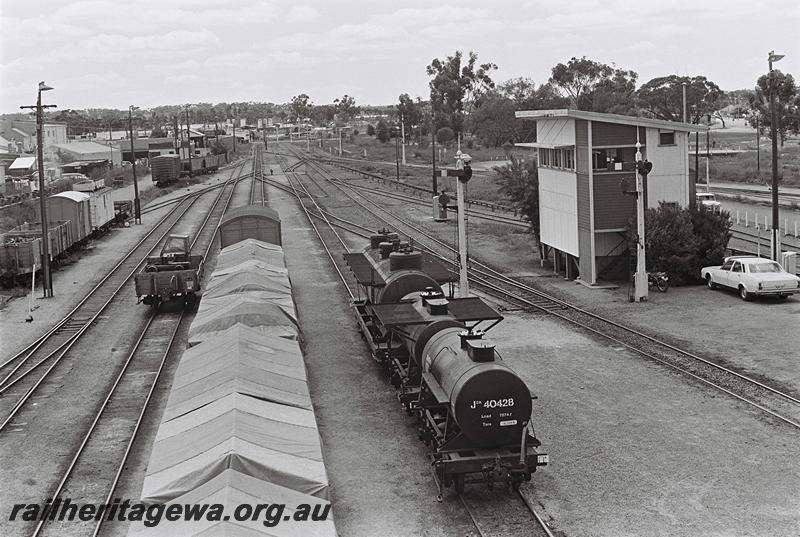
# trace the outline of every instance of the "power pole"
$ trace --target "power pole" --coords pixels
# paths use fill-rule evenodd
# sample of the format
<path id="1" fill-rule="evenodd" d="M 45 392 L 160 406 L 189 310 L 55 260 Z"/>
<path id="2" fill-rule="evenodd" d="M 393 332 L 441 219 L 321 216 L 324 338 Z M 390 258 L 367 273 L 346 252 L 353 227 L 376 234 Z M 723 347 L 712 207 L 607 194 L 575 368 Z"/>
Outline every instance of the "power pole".
<path id="1" fill-rule="evenodd" d="M 401 148 L 402 146 L 402 164 L 405 165 L 408 163 L 406 162 L 405 143 L 404 119 L 402 112 L 401 114 L 401 127 L 402 143 Z"/>
<path id="2" fill-rule="evenodd" d="M 137 175 L 136 174 L 136 160 L 134 139 L 132 121 L 132 112 L 136 107 L 130 104 L 129 109 L 129 120 L 130 138 L 132 166 L 132 171 L 134 182 L 134 200 L 135 224 L 141 224 L 140 200 L 139 196 Z"/>
<path id="3" fill-rule="evenodd" d="M 39 179 L 39 187 L 40 207 L 42 231 L 42 264 L 43 286 L 43 298 L 53 297 L 53 288 L 50 267 L 49 240 L 47 215 L 46 192 L 44 170 L 43 141 L 43 108 L 55 108 L 57 105 L 42 105 L 41 98 L 41 92 L 51 90 L 54 88 L 47 86 L 43 81 L 38 84 L 37 104 L 32 106 L 21 106 L 20 109 L 34 109 L 36 114 L 37 136 L 37 164 Z M 35 273 L 35 265 L 33 269 Z"/>
<path id="4" fill-rule="evenodd" d="M 781 253 L 781 243 L 779 217 L 778 170 L 777 121 L 776 115 L 775 90 L 775 76 L 772 64 L 783 58 L 783 55 L 776 54 L 771 50 L 768 56 L 769 70 L 770 116 L 772 145 L 772 228 L 771 232 L 772 238 L 771 245 L 772 253 L 771 258 L 775 261 L 779 260 Z"/>
<path id="5" fill-rule="evenodd" d="M 190 122 L 189 113 L 189 109 L 188 105 L 185 109 L 186 116 L 187 138 L 187 152 L 189 167 L 189 171 L 190 177 L 192 174 L 192 162 L 191 139 Z"/>

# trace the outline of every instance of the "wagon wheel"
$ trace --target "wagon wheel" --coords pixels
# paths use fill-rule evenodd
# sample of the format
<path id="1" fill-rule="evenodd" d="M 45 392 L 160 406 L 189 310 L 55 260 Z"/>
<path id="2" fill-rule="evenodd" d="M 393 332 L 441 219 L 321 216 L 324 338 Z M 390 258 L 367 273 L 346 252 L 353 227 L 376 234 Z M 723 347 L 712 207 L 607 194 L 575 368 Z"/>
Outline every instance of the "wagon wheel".
<path id="1" fill-rule="evenodd" d="M 454 486 L 457 493 L 463 493 L 465 485 L 465 481 L 464 474 L 456 474 L 453 479 Z"/>
<path id="2" fill-rule="evenodd" d="M 145 268 L 145 272 L 158 272 L 158 267 L 154 265 L 147 265 Z"/>

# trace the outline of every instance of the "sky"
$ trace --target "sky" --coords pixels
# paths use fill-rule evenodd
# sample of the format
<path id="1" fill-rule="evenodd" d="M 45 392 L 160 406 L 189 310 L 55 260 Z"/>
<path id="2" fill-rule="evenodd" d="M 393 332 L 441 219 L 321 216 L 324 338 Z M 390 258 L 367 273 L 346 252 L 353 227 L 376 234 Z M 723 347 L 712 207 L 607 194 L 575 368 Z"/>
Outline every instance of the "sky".
<path id="1" fill-rule="evenodd" d="M 770 50 L 787 55 L 776 67 L 800 79 L 800 3 L 796 0 L 561 0 L 466 0 L 443 4 L 417 0 L 291 0 L 0 0 L 0 113 L 18 112 L 20 105 L 35 104 L 38 81 L 44 81 L 55 89 L 44 94 L 44 101 L 63 109 L 149 107 L 168 104 L 247 101 L 283 103 L 304 92 L 314 104 L 327 104 L 347 93 L 359 104 L 394 104 L 402 92 L 427 99 L 429 93 L 426 66 L 435 58 L 443 59 L 457 51 L 476 51 L 480 62 L 494 62 L 499 68 L 491 75 L 496 82 L 526 76 L 538 84 L 546 82 L 554 65 L 581 56 L 639 72 L 639 85 L 657 76 L 703 74 L 726 90 L 754 87 L 756 78 L 767 71 L 767 55 Z"/>

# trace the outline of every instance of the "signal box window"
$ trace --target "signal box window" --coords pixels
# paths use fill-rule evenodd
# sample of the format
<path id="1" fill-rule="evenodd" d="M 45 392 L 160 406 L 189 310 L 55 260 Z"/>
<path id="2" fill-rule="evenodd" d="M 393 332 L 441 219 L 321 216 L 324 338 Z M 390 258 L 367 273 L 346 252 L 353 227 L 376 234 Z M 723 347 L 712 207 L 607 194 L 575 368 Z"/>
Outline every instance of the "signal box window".
<path id="1" fill-rule="evenodd" d="M 665 146 L 666 145 L 676 145 L 675 140 L 675 131 L 659 131 L 659 145 Z"/>

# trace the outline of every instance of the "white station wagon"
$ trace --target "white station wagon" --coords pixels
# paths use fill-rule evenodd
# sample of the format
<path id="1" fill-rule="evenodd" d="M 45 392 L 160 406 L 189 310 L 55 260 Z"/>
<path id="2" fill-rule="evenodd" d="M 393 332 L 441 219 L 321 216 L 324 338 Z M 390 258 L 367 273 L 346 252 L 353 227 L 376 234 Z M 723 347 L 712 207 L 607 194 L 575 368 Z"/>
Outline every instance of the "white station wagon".
<path id="1" fill-rule="evenodd" d="M 795 293 L 800 293 L 800 278 L 787 272 L 776 262 L 768 259 L 757 257 L 735 256 L 726 258 L 721 266 L 713 266 L 701 268 L 701 276 L 712 290 L 718 287 L 727 287 L 738 291 L 742 299 L 749 300 L 757 296 L 771 295 L 783 299 Z"/>

